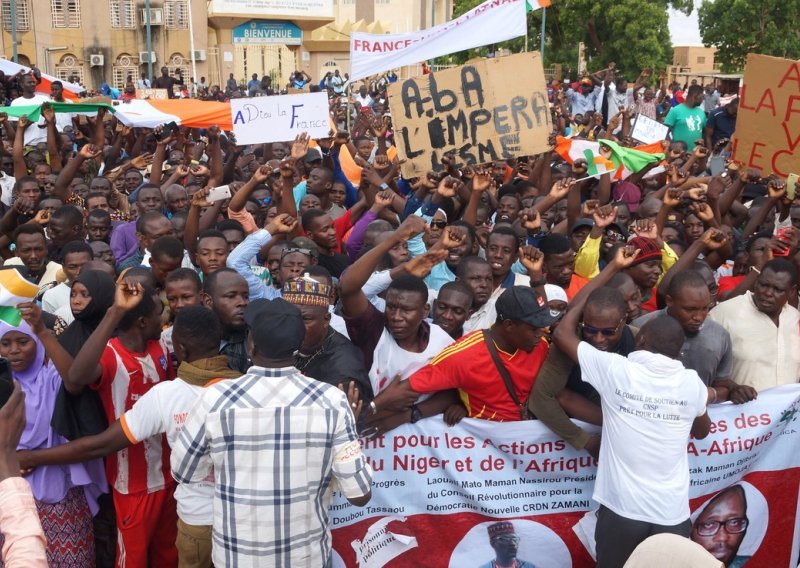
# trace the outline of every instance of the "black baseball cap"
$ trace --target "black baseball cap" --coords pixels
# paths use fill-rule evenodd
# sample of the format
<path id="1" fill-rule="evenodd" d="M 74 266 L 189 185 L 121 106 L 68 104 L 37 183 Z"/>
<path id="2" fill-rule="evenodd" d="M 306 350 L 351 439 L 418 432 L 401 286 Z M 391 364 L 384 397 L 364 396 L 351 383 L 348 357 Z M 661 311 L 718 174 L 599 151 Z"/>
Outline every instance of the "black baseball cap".
<path id="1" fill-rule="evenodd" d="M 495 305 L 498 319 L 505 320 L 520 321 L 537 328 L 547 327 L 555 323 L 559 318 L 552 316 L 546 300 L 532 288 L 521 286 L 514 286 L 505 290 L 498 298 Z"/>
<path id="2" fill-rule="evenodd" d="M 580 228 L 587 227 L 592 228 L 594 225 L 594 220 L 587 218 L 579 218 L 575 223 L 570 230 L 570 234 L 574 232 Z"/>
<path id="3" fill-rule="evenodd" d="M 244 317 L 254 343 L 260 355 L 274 359 L 286 358 L 294 355 L 299 349 L 305 336 L 305 327 L 301 311 L 294 305 L 281 298 L 277 298 L 273 300 L 258 299 L 249 303 L 245 309 Z"/>

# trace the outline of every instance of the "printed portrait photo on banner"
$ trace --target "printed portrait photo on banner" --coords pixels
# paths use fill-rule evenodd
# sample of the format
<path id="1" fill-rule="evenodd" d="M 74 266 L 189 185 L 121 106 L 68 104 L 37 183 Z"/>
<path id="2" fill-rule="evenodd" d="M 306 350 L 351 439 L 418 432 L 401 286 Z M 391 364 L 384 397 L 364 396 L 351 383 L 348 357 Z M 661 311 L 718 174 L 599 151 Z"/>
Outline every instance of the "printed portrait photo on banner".
<path id="1" fill-rule="evenodd" d="M 493 568 L 503 566 L 515 566 L 521 568 L 572 568 L 572 560 L 567 546 L 555 532 L 541 523 L 522 519 L 483 522 L 471 528 L 455 548 L 449 562 L 449 568 L 459 568 L 472 565 L 477 568 Z"/>
<path id="2" fill-rule="evenodd" d="M 701 545 L 728 568 L 738 568 L 745 565 L 750 558 L 758 549 L 766 533 L 769 521 L 768 503 L 762 493 L 749 483 L 742 481 L 723 490 L 713 496 L 692 514 L 692 528 L 691 539 Z"/>

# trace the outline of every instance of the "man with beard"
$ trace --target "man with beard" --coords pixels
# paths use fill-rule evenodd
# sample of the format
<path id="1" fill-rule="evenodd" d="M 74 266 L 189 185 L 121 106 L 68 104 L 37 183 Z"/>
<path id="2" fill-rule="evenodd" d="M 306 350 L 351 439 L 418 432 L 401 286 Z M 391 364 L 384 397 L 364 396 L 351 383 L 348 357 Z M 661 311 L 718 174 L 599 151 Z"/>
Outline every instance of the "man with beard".
<path id="1" fill-rule="evenodd" d="M 728 390 L 727 386 L 732 372 L 733 356 L 730 335 L 721 325 L 707 318 L 711 301 L 706 282 L 699 273 L 691 270 L 685 270 L 675 275 L 671 280 L 666 298 L 666 308 L 642 316 L 635 320 L 633 325 L 640 328 L 649 321 L 661 315 L 669 315 L 676 319 L 681 325 L 686 336 L 679 359 L 686 368 L 695 370 L 706 385 L 712 388 L 714 393 L 708 403 L 727 400 Z"/>
<path id="2" fill-rule="evenodd" d="M 720 492 L 709 501 L 694 522 L 691 535 L 691 539 L 702 546 L 728 568 L 738 568 L 744 565 L 750 557 L 736 555 L 745 537 L 749 522 L 747 515 L 747 502 L 744 490 L 741 485 L 735 485 Z"/>
<path id="3" fill-rule="evenodd" d="M 626 323 L 630 323 L 643 314 L 641 307 L 642 303 L 641 293 L 631 277 L 626 272 L 618 272 L 608 281 L 608 287 L 618 290 L 621 294 L 625 303 L 626 313 Z"/>
<path id="4" fill-rule="evenodd" d="M 223 340 L 220 346 L 220 354 L 227 356 L 230 368 L 246 374 L 250 364 L 246 347 L 247 329 L 244 317 L 244 311 L 249 302 L 249 290 L 247 281 L 235 270 L 228 268 L 221 268 L 207 277 L 204 282 L 203 297 L 204 305 L 212 310 L 218 316 L 223 327 Z"/>
<path id="5" fill-rule="evenodd" d="M 367 405 L 372 399 L 372 388 L 364 365 L 362 352 L 345 337 L 330 326 L 331 316 L 328 308 L 331 295 L 330 286 L 308 277 L 300 277 L 287 280 L 283 285 L 282 298 L 300 309 L 305 327 L 305 337 L 298 353 L 295 357 L 295 367 L 306 376 L 338 387 L 346 391 L 352 382 L 356 383 L 359 398 Z"/>

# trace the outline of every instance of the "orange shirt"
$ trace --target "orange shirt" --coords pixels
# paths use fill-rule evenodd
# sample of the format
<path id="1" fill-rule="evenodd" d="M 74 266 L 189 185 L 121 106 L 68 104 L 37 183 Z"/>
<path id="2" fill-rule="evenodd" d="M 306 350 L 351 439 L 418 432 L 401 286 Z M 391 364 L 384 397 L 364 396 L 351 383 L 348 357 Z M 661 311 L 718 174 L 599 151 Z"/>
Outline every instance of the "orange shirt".
<path id="1" fill-rule="evenodd" d="M 568 299 L 570 303 L 580 290 L 587 284 L 588 284 L 589 280 L 582 277 L 574 273 L 571 278 L 569 286 L 568 286 L 565 291 Z"/>

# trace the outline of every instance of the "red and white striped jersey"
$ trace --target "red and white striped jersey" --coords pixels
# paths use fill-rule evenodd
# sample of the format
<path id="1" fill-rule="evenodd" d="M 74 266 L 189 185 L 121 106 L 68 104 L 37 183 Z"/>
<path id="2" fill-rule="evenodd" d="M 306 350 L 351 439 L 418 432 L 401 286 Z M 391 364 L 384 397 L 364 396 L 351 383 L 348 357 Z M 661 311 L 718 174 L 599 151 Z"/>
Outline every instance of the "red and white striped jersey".
<path id="1" fill-rule="evenodd" d="M 100 360 L 103 375 L 92 387 L 98 391 L 110 424 L 133 407 L 135 402 L 157 383 L 174 378 L 175 374 L 166 346 L 161 341 L 149 341 L 144 353 L 132 353 L 116 338 L 111 338 Z M 170 452 L 164 433 L 143 440 L 140 444 L 121 450 L 107 459 L 107 478 L 117 492 L 124 494 L 143 492 L 152 493 L 174 483 L 170 470 Z"/>

